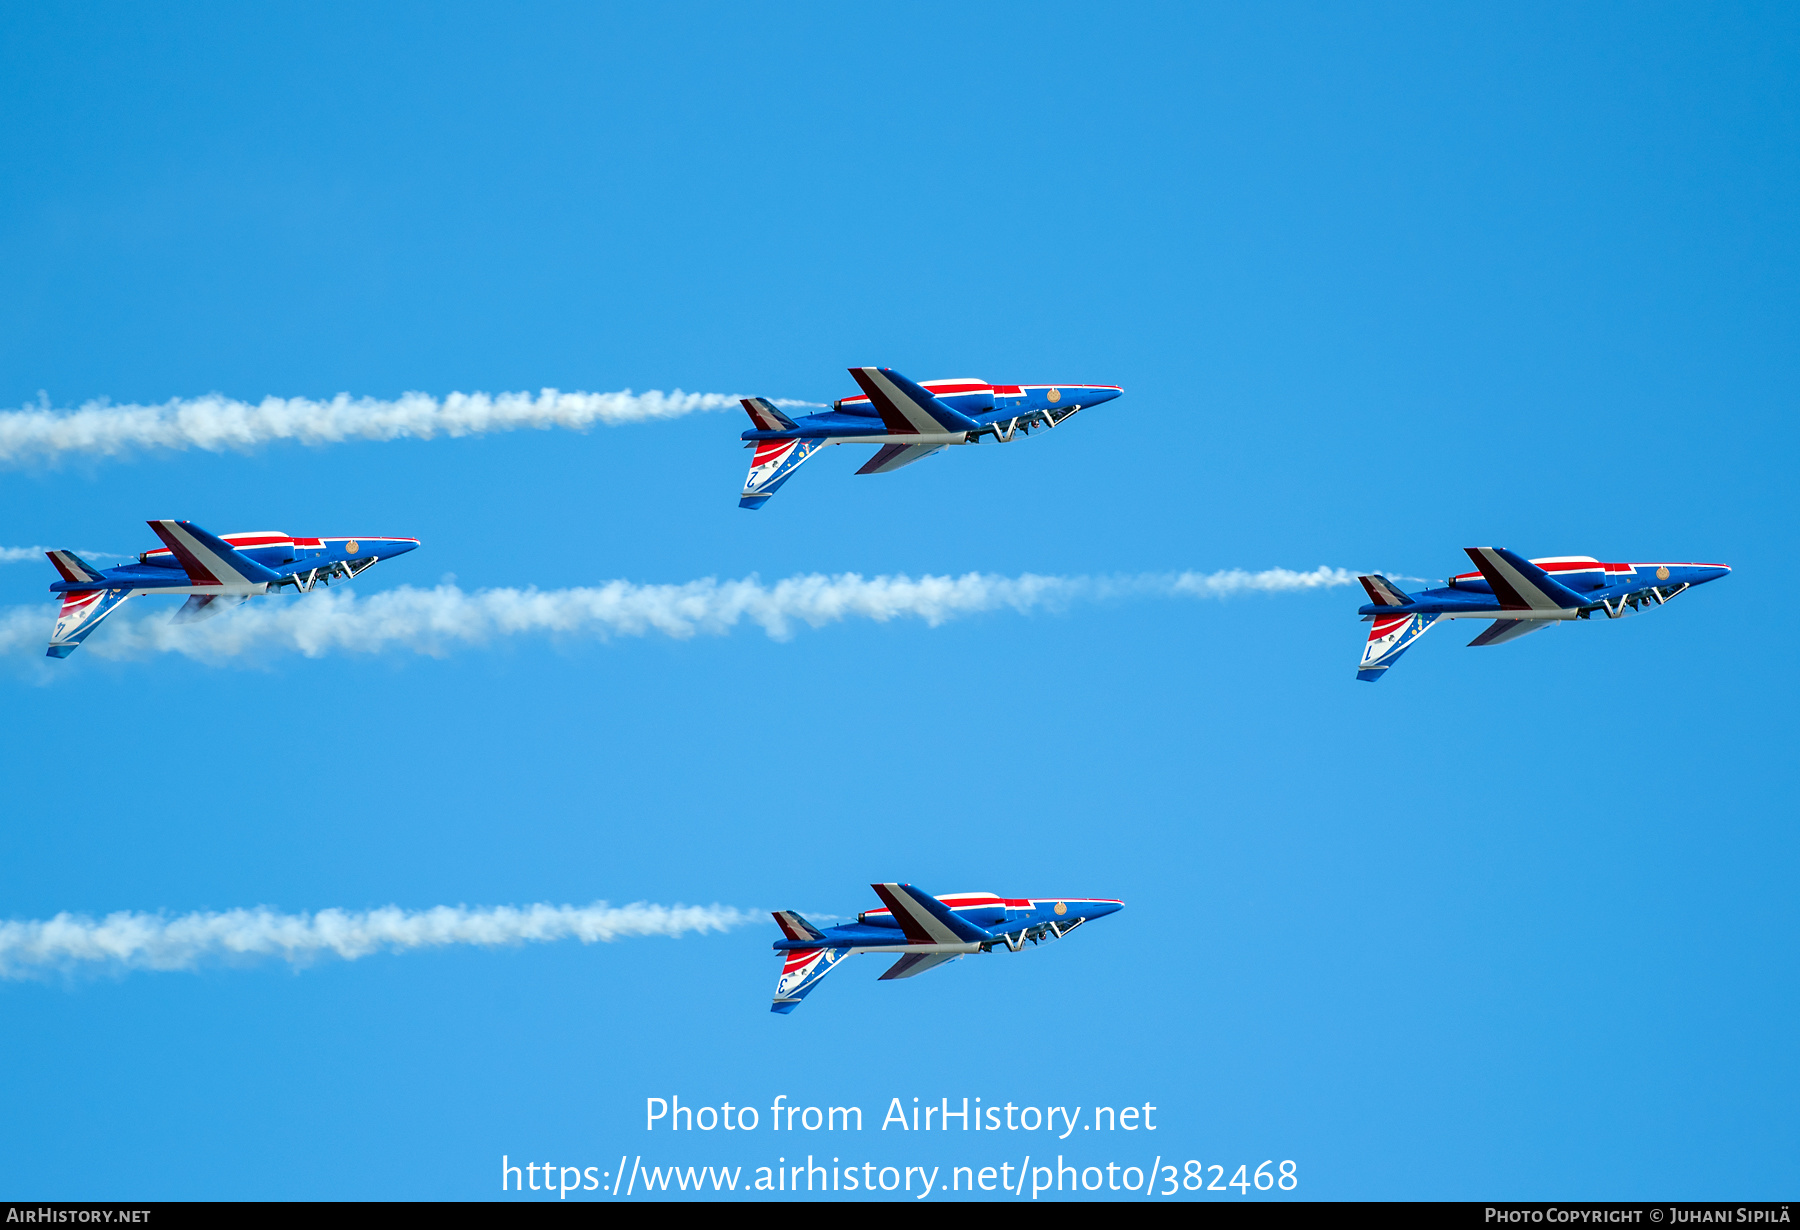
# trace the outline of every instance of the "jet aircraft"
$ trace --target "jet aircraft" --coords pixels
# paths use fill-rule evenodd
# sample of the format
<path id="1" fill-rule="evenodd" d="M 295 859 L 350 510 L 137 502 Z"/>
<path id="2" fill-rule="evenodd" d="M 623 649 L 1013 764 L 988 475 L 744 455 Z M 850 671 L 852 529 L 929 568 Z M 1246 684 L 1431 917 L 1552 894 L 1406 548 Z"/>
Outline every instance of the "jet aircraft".
<path id="1" fill-rule="evenodd" d="M 147 523 L 166 546 L 139 554 L 135 563 L 109 569 L 98 568 L 68 550 L 46 552 L 63 579 L 49 587 L 63 599 L 46 656 L 66 659 L 103 620 L 127 600 L 142 594 L 188 595 L 172 622 L 189 622 L 207 618 L 253 597 L 290 586 L 302 593 L 337 579 L 350 580 L 382 559 L 416 549 L 418 539 L 377 537 L 296 538 L 277 532 L 236 533 L 218 537 L 188 521 L 152 520 Z"/>
<path id="2" fill-rule="evenodd" d="M 1449 577 L 1445 587 L 1408 595 L 1380 574 L 1358 577 L 1372 601 L 1358 609 L 1363 619 L 1373 620 L 1356 678 L 1372 682 L 1378 680 L 1419 637 L 1441 619 L 1480 618 L 1494 621 L 1469 642 L 1470 648 L 1503 644 L 1560 621 L 1589 618 L 1597 610 L 1614 619 L 1650 605 L 1659 606 L 1692 587 L 1725 576 L 1732 570 L 1726 565 L 1694 563 L 1604 563 L 1588 556 L 1559 556 L 1527 560 L 1504 548 L 1474 547 L 1465 549 L 1479 571 Z"/>
<path id="3" fill-rule="evenodd" d="M 1003 899 L 986 892 L 950 894 L 938 899 L 907 884 L 887 883 L 871 885 L 885 907 L 858 913 L 856 924 L 819 929 L 791 910 L 772 914 L 786 937 L 772 946 L 784 959 L 771 1011 L 788 1014 L 846 957 L 868 952 L 900 954 L 898 959 L 879 980 L 913 977 L 970 953 L 985 953 L 1000 944 L 1017 953 L 1026 945 L 1059 940 L 1087 921 L 1119 911 L 1124 903 L 1113 899 L 1057 898 Z"/>
<path id="4" fill-rule="evenodd" d="M 834 402 L 827 412 L 791 419 L 764 398 L 741 399 L 754 427 L 740 437 L 756 450 L 740 499 L 740 508 L 759 509 L 803 463 L 825 445 L 864 443 L 882 446 L 857 474 L 888 473 L 953 445 L 974 444 L 989 436 L 1002 444 L 1037 427 L 1054 428 L 1079 411 L 1122 395 L 1119 386 L 1066 384 L 992 385 L 978 379 L 942 379 L 917 384 L 889 368 L 861 367 L 847 369 L 864 392 Z"/>

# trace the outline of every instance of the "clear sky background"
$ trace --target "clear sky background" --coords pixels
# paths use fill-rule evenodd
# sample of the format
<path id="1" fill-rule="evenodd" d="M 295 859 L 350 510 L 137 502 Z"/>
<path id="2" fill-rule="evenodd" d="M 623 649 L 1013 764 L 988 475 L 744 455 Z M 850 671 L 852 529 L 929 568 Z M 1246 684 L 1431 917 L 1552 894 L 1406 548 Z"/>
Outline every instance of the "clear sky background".
<path id="1" fill-rule="evenodd" d="M 1047 950 L 980 957 L 898 984 L 858 957 L 789 1017 L 771 1015 L 774 925 L 689 937 L 65 977 L 0 983 L 0 1193 L 12 1198 L 497 1197 L 499 1160 L 760 1165 L 796 1153 L 943 1167 L 1061 1153 L 1083 1162 L 1297 1160 L 1301 1197 L 1777 1198 L 1799 1179 L 1793 570 L 1800 18 L 1790 6 L 555 6 L 39 6 L 0 17 L 0 407 L 179 398 L 668 388 L 826 400 L 853 392 L 843 367 L 879 363 L 924 378 L 1120 383 L 1127 395 L 1047 436 L 858 479 L 861 448 L 821 454 L 760 513 L 735 507 L 747 460 L 735 411 L 619 428 L 30 464 L 0 473 L 0 544 L 143 551 L 151 516 L 231 530 L 417 535 L 425 545 L 355 585 L 559 586 L 828 572 L 1100 574 L 1331 565 L 1435 578 L 1466 568 L 1461 547 L 1731 563 L 1734 575 L 1642 618 L 1567 626 L 1481 653 L 1440 629 L 1376 687 L 1355 682 L 1359 589 L 1212 601 L 1141 597 L 1044 612 L 669 639 L 516 638 L 484 648 L 228 661 L 13 658 L 0 666 L 0 915 L 651 900 L 848 915 L 874 904 L 868 883 L 1124 898 L 1128 909 Z M 1159 1107 L 1155 1138 L 904 1137 L 875 1127 L 891 1097 Z M 645 1136 L 644 1098 L 767 1106 L 776 1094 L 874 1115 L 861 1137 Z M 0 565 L 0 605 L 46 604 L 49 566 Z"/>

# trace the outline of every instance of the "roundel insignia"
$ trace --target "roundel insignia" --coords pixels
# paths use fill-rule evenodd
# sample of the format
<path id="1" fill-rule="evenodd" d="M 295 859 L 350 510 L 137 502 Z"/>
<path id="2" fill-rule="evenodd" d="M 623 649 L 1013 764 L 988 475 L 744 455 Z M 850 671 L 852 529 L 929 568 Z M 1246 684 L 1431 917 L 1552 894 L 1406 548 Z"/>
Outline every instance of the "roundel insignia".
<path id="1" fill-rule="evenodd" d="M 1670 575 L 1669 569 L 1665 566 L 1659 566 L 1657 570 L 1656 575 L 1659 580 L 1667 580 Z"/>
<path id="2" fill-rule="evenodd" d="M 1058 916 L 1067 914 L 1067 908 L 1066 904 L 1062 902 L 1058 902 L 1054 908 L 1054 911 Z"/>
<path id="3" fill-rule="evenodd" d="M 1047 400 L 1053 404 L 1058 403 L 1061 399 L 1061 395 L 1059 390 L 1055 388 L 1050 388 L 1047 393 Z"/>
<path id="4" fill-rule="evenodd" d="M 345 550 L 347 554 L 352 555 L 356 554 L 359 549 L 359 543 L 353 540 L 346 542 Z"/>

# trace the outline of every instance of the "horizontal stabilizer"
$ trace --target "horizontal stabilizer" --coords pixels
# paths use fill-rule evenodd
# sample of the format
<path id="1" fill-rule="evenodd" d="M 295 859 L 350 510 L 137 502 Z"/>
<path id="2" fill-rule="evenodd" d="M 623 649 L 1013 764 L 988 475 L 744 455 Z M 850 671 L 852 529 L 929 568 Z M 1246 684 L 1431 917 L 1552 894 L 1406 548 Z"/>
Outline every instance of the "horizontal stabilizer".
<path id="1" fill-rule="evenodd" d="M 891 472 L 944 450 L 944 445 L 919 445 L 889 444 L 884 446 L 864 465 L 856 473 L 860 475 Z"/>
<path id="2" fill-rule="evenodd" d="M 92 582 L 103 584 L 101 570 L 83 560 L 73 552 L 64 550 L 55 550 L 45 553 L 65 581 L 73 583 Z"/>
<path id="3" fill-rule="evenodd" d="M 1473 547 L 1464 549 L 1480 571 L 1503 608 L 1526 610 L 1564 610 L 1583 607 L 1589 601 L 1558 582 L 1540 567 L 1504 548 Z"/>
<path id="4" fill-rule="evenodd" d="M 1376 682 L 1417 639 L 1439 619 L 1439 614 L 1407 614 L 1391 616 L 1375 616 L 1360 662 L 1357 678 L 1363 681 Z"/>
<path id="5" fill-rule="evenodd" d="M 1411 605 L 1413 601 L 1410 595 L 1401 590 L 1380 574 L 1365 576 L 1359 576 L 1358 579 L 1369 595 L 1373 603 L 1386 606 L 1402 606 Z"/>
<path id="6" fill-rule="evenodd" d="M 869 367 L 848 369 L 851 375 L 869 398 L 890 434 L 902 435 L 977 431 L 981 425 L 944 403 L 927 390 L 892 369 Z"/>
<path id="7" fill-rule="evenodd" d="M 757 430 L 768 431 L 792 430 L 796 428 L 796 423 L 772 404 L 767 398 L 745 398 L 740 400 Z"/>
<path id="8" fill-rule="evenodd" d="M 187 521 L 154 520 L 147 523 L 169 548 L 186 572 L 191 584 L 198 586 L 249 586 L 280 581 L 283 577 L 250 558 L 209 532 Z"/>
<path id="9" fill-rule="evenodd" d="M 1500 619 L 1495 621 L 1468 643 L 1468 647 L 1483 647 L 1501 644 L 1517 639 L 1548 626 L 1552 626 L 1558 621 L 1541 619 L 1521 620 Z"/>
<path id="10" fill-rule="evenodd" d="M 822 932 L 794 911 L 773 911 L 773 918 L 789 940 L 820 940 L 824 938 Z"/>
<path id="11" fill-rule="evenodd" d="M 961 954 L 947 953 L 909 953 L 900 957 L 898 961 L 881 975 L 878 980 L 891 980 L 915 977 L 948 962 L 960 959 Z"/>
<path id="12" fill-rule="evenodd" d="M 871 886 L 891 911 L 909 941 L 913 943 L 948 944 L 989 942 L 995 938 L 992 934 L 958 915 L 935 897 L 907 885 L 888 883 Z"/>

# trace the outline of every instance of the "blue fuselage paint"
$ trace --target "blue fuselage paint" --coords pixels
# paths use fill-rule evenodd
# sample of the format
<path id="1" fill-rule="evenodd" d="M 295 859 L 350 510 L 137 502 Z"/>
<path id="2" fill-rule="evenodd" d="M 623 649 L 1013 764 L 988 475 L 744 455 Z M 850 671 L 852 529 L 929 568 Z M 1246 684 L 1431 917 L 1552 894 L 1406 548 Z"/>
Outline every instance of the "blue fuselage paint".
<path id="1" fill-rule="evenodd" d="M 1005 424 L 1013 419 L 1039 412 L 1061 412 L 1092 407 L 1119 397 L 1123 391 L 1115 386 L 1057 385 L 1037 387 L 1001 386 L 997 388 L 1021 387 L 1017 396 L 994 390 L 968 393 L 933 393 L 941 402 L 986 428 Z M 872 436 L 886 436 L 890 431 L 866 397 L 839 402 L 831 411 L 796 418 L 794 429 L 744 431 L 741 436 L 744 441 Z"/>
<path id="2" fill-rule="evenodd" d="M 1630 572 L 1606 572 L 1604 581 L 1583 575 L 1556 578 L 1585 600 L 1579 610 L 1584 614 L 1656 588 L 1665 594 L 1684 585 L 1692 587 L 1729 575 L 1730 568 L 1721 564 L 1629 564 Z M 1363 616 L 1394 617 L 1409 614 L 1490 615 L 1498 618 L 1517 617 L 1519 610 L 1499 605 L 1487 581 L 1478 576 L 1454 578 L 1449 585 L 1410 595 L 1412 602 L 1402 605 L 1363 604 L 1357 613 Z"/>
<path id="3" fill-rule="evenodd" d="M 319 538 L 316 548 L 306 542 L 239 548 L 241 554 L 282 576 L 298 576 L 339 563 L 350 564 L 389 558 L 418 548 L 417 539 L 374 537 Z M 146 589 L 191 587 L 193 583 L 172 552 L 163 550 L 144 553 L 136 563 L 99 571 L 98 581 L 58 581 L 50 586 L 50 592 L 59 593 L 112 588 Z"/>
<path id="4" fill-rule="evenodd" d="M 1079 921 L 1088 921 L 1112 914 L 1123 908 L 1122 902 L 1107 900 L 1031 899 L 1031 908 L 980 906 L 956 909 L 951 912 L 989 932 L 996 942 L 1001 936 L 1050 923 L 1065 928 Z M 827 948 L 882 947 L 909 943 L 899 923 L 890 914 L 873 912 L 860 916 L 858 923 L 822 929 L 823 939 L 779 940 L 772 945 L 775 951 Z"/>

